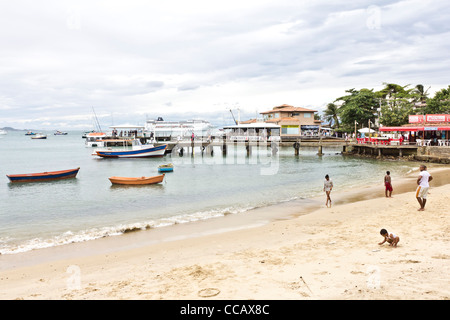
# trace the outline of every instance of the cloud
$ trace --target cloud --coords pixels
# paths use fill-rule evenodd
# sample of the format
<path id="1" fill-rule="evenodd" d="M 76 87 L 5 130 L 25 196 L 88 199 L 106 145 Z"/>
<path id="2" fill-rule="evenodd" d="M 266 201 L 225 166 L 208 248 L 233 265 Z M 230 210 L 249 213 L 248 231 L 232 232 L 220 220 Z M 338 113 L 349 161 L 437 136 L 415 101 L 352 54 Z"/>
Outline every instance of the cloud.
<path id="1" fill-rule="evenodd" d="M 163 116 L 168 119 L 191 114 L 196 116 L 226 113 L 228 108 L 238 106 L 244 114 L 252 115 L 284 103 L 318 109 L 345 93 L 345 89 L 382 86 L 382 82 L 420 83 L 438 90 L 448 85 L 450 41 L 450 4 L 439 0 L 369 1 L 234 1 L 221 2 L 200 0 L 189 1 L 97 0 L 91 1 L 19 0 L 0 4 L 0 126 L 20 126 L 25 122 L 36 128 L 43 126 L 50 128 L 63 124 L 77 128 L 83 123 L 89 124 L 93 106 L 106 122 L 121 117 L 132 123 L 145 121 L 145 115 Z"/>

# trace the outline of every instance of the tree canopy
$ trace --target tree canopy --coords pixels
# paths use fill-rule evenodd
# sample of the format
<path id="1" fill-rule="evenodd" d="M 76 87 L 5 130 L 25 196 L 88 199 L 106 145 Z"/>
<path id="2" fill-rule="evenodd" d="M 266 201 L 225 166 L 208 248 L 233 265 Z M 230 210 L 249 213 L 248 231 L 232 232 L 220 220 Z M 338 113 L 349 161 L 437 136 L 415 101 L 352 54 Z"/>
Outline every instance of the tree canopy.
<path id="1" fill-rule="evenodd" d="M 449 84 L 448 88 L 445 88 L 437 92 L 433 98 L 427 100 L 427 105 L 425 108 L 425 113 L 432 114 L 449 114 L 450 112 L 450 86 Z"/>
<path id="2" fill-rule="evenodd" d="M 409 84 L 403 86 L 395 83 L 383 83 L 384 88 L 379 91 L 365 88 L 358 90 L 354 88 L 345 91 L 347 95 L 337 98 L 333 103 L 329 103 L 324 112 L 324 119 L 332 124 L 335 129 L 339 128 L 343 131 L 353 131 L 356 123 L 359 127 L 363 126 L 365 127 L 377 125 L 392 126 L 399 126 L 408 123 L 408 116 L 414 114 L 450 114 L 450 84 L 448 87 L 436 92 L 434 96 L 430 98 L 428 92 L 430 88 L 426 89 L 421 83 L 413 87 Z"/>
<path id="3" fill-rule="evenodd" d="M 348 95 L 336 99 L 336 102 L 342 102 L 338 110 L 341 121 L 342 128 L 346 131 L 352 131 L 356 123 L 362 125 L 369 126 L 369 120 L 373 125 L 377 116 L 377 109 L 379 105 L 376 94 L 373 90 L 365 89 L 358 90 L 354 89 L 346 90 Z"/>

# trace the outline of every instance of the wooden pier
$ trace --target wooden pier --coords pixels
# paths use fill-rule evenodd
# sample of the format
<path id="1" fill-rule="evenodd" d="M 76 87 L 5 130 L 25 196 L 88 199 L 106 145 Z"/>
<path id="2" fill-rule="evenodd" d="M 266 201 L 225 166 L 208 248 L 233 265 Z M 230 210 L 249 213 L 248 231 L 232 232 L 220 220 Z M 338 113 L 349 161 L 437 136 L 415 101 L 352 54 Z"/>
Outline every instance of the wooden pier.
<path id="1" fill-rule="evenodd" d="M 318 149 L 317 155 L 323 155 L 323 147 L 342 147 L 342 152 L 346 152 L 351 144 L 349 141 L 330 140 L 304 141 L 288 142 L 266 141 L 233 141 L 225 140 L 207 141 L 196 140 L 192 141 L 185 141 L 173 142 L 175 141 L 158 142 L 158 144 L 164 143 L 169 145 L 167 149 L 169 153 L 173 151 L 177 152 L 181 156 L 188 154 L 193 155 L 196 148 L 203 154 L 214 154 L 214 147 L 220 148 L 223 155 L 226 155 L 230 147 L 245 147 L 248 156 L 252 154 L 253 148 L 264 148 L 271 149 L 272 154 L 276 154 L 279 150 L 280 147 L 291 147 L 295 155 L 299 155 L 301 147 L 316 148 Z"/>
<path id="2" fill-rule="evenodd" d="M 357 144 L 355 143 L 351 145 L 352 149 L 352 153 L 365 155 L 369 155 L 378 157 L 387 156 L 395 156 L 399 157 L 415 155 L 417 154 L 417 149 L 420 148 L 416 145 L 383 145 L 361 144 Z"/>

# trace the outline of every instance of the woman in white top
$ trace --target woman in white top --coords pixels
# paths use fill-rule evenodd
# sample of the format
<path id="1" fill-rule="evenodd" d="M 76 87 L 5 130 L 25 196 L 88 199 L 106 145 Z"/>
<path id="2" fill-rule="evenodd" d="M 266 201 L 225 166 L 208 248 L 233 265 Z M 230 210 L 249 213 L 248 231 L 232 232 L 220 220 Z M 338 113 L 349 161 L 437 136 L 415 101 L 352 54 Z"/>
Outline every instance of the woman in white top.
<path id="1" fill-rule="evenodd" d="M 327 198 L 326 205 L 328 208 L 328 201 L 329 203 L 331 208 L 331 202 L 330 193 L 333 187 L 333 184 L 328 174 L 325 176 L 324 187 L 323 189 L 326 194 Z"/>

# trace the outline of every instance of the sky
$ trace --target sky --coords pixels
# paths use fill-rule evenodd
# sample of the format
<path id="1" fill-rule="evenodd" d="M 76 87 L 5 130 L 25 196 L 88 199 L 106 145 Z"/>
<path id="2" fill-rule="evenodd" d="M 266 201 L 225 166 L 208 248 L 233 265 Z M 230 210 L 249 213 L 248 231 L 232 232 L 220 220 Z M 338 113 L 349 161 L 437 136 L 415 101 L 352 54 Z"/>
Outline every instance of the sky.
<path id="1" fill-rule="evenodd" d="M 323 111 L 327 104 L 346 94 L 344 90 L 366 88 L 378 90 L 386 83 L 425 85 L 431 95 L 450 85 L 450 1 L 427 0 L 377 1 L 229 0 L 225 1 L 141 0 L 76 0 L 17 0 L 0 2 L 0 127 L 31 128 L 54 130 L 94 130 L 93 117 L 95 113 L 102 127 L 125 124 L 144 125 L 146 120 L 162 117 L 166 120 L 206 119 L 219 126 L 233 123 L 232 113 L 243 120 L 257 117 L 259 113 L 283 104 Z"/>

